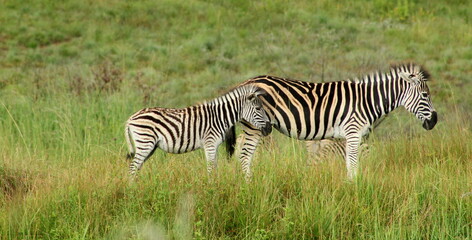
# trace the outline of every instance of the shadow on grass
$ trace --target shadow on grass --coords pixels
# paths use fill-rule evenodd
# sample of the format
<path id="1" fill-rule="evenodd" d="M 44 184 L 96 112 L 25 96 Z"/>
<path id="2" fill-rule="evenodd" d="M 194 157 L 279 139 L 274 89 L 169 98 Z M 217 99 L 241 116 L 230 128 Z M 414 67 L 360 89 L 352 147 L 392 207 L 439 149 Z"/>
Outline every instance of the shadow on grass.
<path id="1" fill-rule="evenodd" d="M 1 195 L 5 197 L 5 199 L 10 200 L 15 197 L 24 195 L 32 189 L 31 178 L 31 173 L 23 170 L 17 170 L 1 167 L 0 170 L 0 189 Z"/>

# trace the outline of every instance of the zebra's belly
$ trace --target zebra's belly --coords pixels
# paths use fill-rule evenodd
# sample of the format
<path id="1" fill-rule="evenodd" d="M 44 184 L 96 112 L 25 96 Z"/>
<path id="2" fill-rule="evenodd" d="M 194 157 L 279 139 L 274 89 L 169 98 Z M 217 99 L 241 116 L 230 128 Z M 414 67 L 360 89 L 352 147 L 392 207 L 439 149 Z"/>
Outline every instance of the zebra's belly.
<path id="1" fill-rule="evenodd" d="M 308 131 L 305 129 L 288 128 L 283 126 L 278 125 L 274 125 L 274 129 L 275 128 L 283 134 L 296 139 L 301 140 L 317 140 L 329 138 L 344 138 L 345 134 L 343 128 L 339 126 L 333 127 L 329 127 L 325 129 L 320 128 L 316 128 L 311 131 Z"/>
<path id="2" fill-rule="evenodd" d="M 186 153 L 201 148 L 201 141 L 199 140 L 192 140 L 187 138 L 181 139 L 183 138 L 176 138 L 175 140 L 159 141 L 158 147 L 164 151 L 170 153 L 180 154 L 181 153 Z"/>

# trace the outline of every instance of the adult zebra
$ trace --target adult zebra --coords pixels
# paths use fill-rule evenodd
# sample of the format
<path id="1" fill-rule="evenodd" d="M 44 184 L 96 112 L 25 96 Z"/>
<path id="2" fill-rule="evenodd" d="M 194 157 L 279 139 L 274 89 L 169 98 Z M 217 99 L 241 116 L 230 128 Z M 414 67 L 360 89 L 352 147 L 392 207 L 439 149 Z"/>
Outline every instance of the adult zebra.
<path id="1" fill-rule="evenodd" d="M 264 136 L 270 134 L 272 128 L 268 116 L 264 110 L 260 97 L 266 94 L 263 90 L 253 85 L 245 85 L 236 88 L 224 95 L 206 103 L 182 109 L 152 108 L 145 108 L 132 115 L 125 124 L 125 135 L 130 152 L 129 157 L 133 157 L 130 167 L 130 175 L 134 177 L 142 165 L 152 154 L 158 148 L 170 153 L 183 153 L 195 150 L 200 148 L 204 148 L 207 161 L 207 169 L 210 173 L 216 166 L 216 150 L 225 137 L 225 133 L 237 122 L 243 120 L 254 126 Z"/>
<path id="2" fill-rule="evenodd" d="M 350 180 L 356 175 L 358 166 L 358 150 L 362 136 L 368 132 L 370 127 L 375 121 L 398 107 L 403 106 L 423 122 L 423 127 L 428 130 L 432 130 L 437 121 L 437 114 L 433 107 L 427 82 L 430 75 L 422 66 L 412 63 L 408 63 L 390 67 L 389 71 L 371 73 L 359 79 L 322 83 L 313 83 L 287 79 L 271 76 L 261 76 L 250 79 L 240 85 L 253 84 L 267 91 L 267 95 L 263 97 L 264 106 L 271 119 L 273 126 L 282 133 L 290 137 L 302 140 L 316 140 L 330 138 L 346 138 L 346 155 L 345 160 Z M 262 134 L 249 123 L 243 121 L 242 126 L 245 135 L 240 153 L 240 160 L 247 177 L 251 176 L 250 167 L 253 155 Z M 226 143 L 234 146 L 234 141 Z M 234 128 L 229 131 L 234 134 Z"/>

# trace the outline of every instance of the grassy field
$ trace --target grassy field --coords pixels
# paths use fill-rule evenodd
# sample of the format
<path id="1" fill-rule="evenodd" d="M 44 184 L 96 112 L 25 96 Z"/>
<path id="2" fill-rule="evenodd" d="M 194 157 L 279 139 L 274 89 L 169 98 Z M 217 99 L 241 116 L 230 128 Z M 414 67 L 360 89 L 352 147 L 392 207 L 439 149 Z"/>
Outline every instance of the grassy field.
<path id="1" fill-rule="evenodd" d="M 346 239 L 470 239 L 472 235 L 472 113 L 472 2 L 459 0 L 441 1 L 406 0 L 342 1 L 200 1 L 192 0 L 124 1 L 114 0 L 92 1 L 19 1 L 1 0 L 0 14 L 0 239 Z M 253 164 L 254 178 L 250 184 L 245 183 L 238 161 L 227 158 L 221 146 L 218 173 L 208 177 L 202 150 L 178 156 L 159 151 L 145 164 L 136 183 L 128 183 L 125 140 L 123 130 L 125 120 L 140 108 L 149 106 L 184 107 L 216 97 L 247 78 L 267 74 L 317 82 L 339 80 L 367 73 L 403 61 L 414 61 L 425 65 L 433 77 L 429 85 L 440 120 L 433 131 L 423 130 L 419 121 L 404 110 L 397 110 L 374 132 L 368 142 L 371 147 L 370 154 L 361 160 L 361 176 L 353 182 L 346 181 L 346 170 L 342 159 L 328 159 L 321 165 L 307 167 L 305 145 L 275 132 L 259 147 Z"/>

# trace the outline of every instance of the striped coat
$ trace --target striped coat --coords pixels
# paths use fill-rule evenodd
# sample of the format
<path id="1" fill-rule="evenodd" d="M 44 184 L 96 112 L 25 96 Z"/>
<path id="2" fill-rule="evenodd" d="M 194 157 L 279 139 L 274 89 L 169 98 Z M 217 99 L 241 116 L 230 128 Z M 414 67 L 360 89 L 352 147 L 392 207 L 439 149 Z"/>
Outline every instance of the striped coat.
<path id="1" fill-rule="evenodd" d="M 132 115 L 125 124 L 125 136 L 129 147 L 130 155 L 133 159 L 130 165 L 130 173 L 133 177 L 141 167 L 157 148 L 170 153 L 184 153 L 201 148 L 205 149 L 208 173 L 216 166 L 216 150 L 225 137 L 225 133 L 238 122 L 242 120 L 250 123 L 266 135 L 271 132 L 271 125 L 260 98 L 264 93 L 264 91 L 252 85 L 244 85 L 236 88 L 224 95 L 206 103 L 181 109 L 153 108 L 145 108 Z"/>
<path id="2" fill-rule="evenodd" d="M 437 114 L 431 102 L 429 89 L 427 85 L 429 74 L 422 66 L 412 63 L 408 63 L 391 67 L 387 72 L 374 72 L 363 77 L 350 80 L 322 83 L 312 83 L 271 76 L 261 76 L 250 79 L 240 85 L 253 84 L 265 90 L 267 94 L 263 99 L 265 108 L 270 117 L 273 126 L 282 133 L 290 137 L 302 140 L 317 140 L 331 138 L 346 138 L 346 155 L 345 159 L 349 178 L 356 176 L 358 161 L 358 151 L 362 136 L 368 133 L 373 123 L 378 119 L 399 107 L 403 106 L 423 123 L 423 127 L 428 130 L 432 129 L 437 121 Z M 243 130 L 245 134 L 240 155 L 241 162 L 250 166 L 254 152 L 261 136 L 260 132 L 249 123 L 243 121 Z"/>

